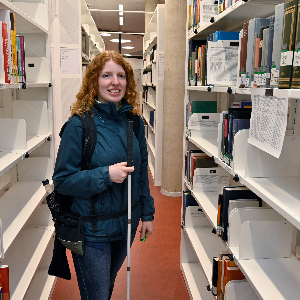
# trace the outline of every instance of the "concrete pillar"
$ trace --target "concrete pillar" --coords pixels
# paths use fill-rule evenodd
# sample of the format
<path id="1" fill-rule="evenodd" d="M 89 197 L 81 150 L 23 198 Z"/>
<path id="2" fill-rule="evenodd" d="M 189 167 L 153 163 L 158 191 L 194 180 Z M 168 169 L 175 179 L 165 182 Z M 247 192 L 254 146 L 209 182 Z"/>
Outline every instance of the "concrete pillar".
<path id="1" fill-rule="evenodd" d="M 145 0 L 145 12 L 151 12 L 153 13 L 158 3 L 159 5 L 160 1 L 161 0 Z M 151 19 L 152 15 L 153 14 L 149 14 L 145 13 L 145 30 L 147 30 L 147 28 Z"/>
<path id="2" fill-rule="evenodd" d="M 186 1 L 178 0 L 165 0 L 165 33 L 164 56 L 164 71 L 163 116 L 162 160 L 162 181 L 161 192 L 166 195 L 175 196 L 181 195 L 182 187 L 183 147 L 184 118 L 185 74 L 186 63 L 185 59 L 186 49 L 186 29 L 187 7 Z"/>

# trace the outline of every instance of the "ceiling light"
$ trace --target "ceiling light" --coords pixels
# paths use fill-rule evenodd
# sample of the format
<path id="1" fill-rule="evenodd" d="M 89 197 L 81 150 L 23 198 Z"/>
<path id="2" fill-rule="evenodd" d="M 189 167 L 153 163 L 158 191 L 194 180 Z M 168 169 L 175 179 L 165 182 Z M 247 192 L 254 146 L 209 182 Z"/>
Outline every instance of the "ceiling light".
<path id="1" fill-rule="evenodd" d="M 104 36 L 111 36 L 111 33 L 102 33 L 99 35 Z"/>
<path id="2" fill-rule="evenodd" d="M 123 15 L 123 5 L 121 4 L 119 4 L 119 15 Z"/>
<path id="3" fill-rule="evenodd" d="M 133 56 L 130 54 L 124 54 L 124 56 Z"/>
<path id="4" fill-rule="evenodd" d="M 121 43 L 127 43 L 131 42 L 131 40 L 127 40 L 121 39 Z M 109 41 L 119 43 L 119 39 L 112 39 Z"/>
<path id="5" fill-rule="evenodd" d="M 123 24 L 123 17 L 119 17 L 119 25 L 122 26 Z"/>
<path id="6" fill-rule="evenodd" d="M 121 48 L 125 49 L 133 49 L 135 47 L 131 46 L 125 46 Z"/>

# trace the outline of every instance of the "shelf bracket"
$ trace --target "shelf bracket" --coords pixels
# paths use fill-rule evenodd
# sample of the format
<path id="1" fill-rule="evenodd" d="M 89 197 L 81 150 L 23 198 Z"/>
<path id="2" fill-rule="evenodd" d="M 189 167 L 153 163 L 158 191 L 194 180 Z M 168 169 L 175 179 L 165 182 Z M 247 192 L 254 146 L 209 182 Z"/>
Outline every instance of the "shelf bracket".
<path id="1" fill-rule="evenodd" d="M 239 182 L 239 177 L 236 173 L 233 178 L 233 179 L 235 182 Z"/>

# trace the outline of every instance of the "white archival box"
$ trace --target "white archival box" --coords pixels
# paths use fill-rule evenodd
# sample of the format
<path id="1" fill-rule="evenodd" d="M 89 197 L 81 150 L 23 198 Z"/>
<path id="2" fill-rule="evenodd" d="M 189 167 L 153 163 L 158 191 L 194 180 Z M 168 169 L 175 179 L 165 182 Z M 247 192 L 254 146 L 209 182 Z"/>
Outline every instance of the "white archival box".
<path id="1" fill-rule="evenodd" d="M 229 185 L 229 174 L 224 168 L 220 167 L 215 167 L 213 168 L 196 168 L 194 171 L 193 184 L 193 188 L 202 188 L 206 190 L 204 191 L 209 191 L 211 188 L 211 191 L 215 191 L 217 189 L 221 189 L 225 186 Z"/>
<path id="2" fill-rule="evenodd" d="M 193 130 L 191 129 L 198 130 L 218 130 L 218 125 L 220 121 L 220 114 L 218 113 L 194 113 L 189 117 L 188 124 L 188 129 Z"/>
<path id="3" fill-rule="evenodd" d="M 218 16 L 218 4 L 215 4 L 215 0 L 203 0 L 201 1 L 200 2 L 200 27 L 204 25 L 209 22 L 210 22 L 211 18 L 216 16 L 217 14 Z"/>
<path id="4" fill-rule="evenodd" d="M 237 40 L 220 40 L 216 42 L 208 41 L 207 62 L 208 67 L 207 70 L 207 84 L 212 84 L 222 86 L 236 86 L 237 82 L 237 72 L 236 72 L 238 64 L 238 46 L 236 46 Z"/>

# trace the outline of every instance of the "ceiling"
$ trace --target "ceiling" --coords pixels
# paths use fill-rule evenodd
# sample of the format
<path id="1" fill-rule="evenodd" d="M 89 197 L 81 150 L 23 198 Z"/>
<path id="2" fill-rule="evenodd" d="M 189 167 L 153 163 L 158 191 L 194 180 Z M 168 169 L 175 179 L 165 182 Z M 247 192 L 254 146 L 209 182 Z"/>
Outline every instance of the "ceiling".
<path id="1" fill-rule="evenodd" d="M 110 32 L 112 36 L 101 36 L 105 44 L 105 49 L 119 51 L 119 43 L 110 42 L 111 39 L 119 39 L 121 32 L 121 39 L 129 40 L 132 42 L 122 43 L 121 46 L 133 46 L 133 49 L 125 49 L 121 48 L 121 54 L 129 54 L 134 57 L 142 58 L 143 52 L 143 35 L 145 31 L 145 0 L 86 0 L 86 3 L 94 20 L 99 32 Z M 119 25 L 119 4 L 123 4 L 123 26 Z M 164 4 L 165 0 L 160 0 L 160 4 Z"/>

